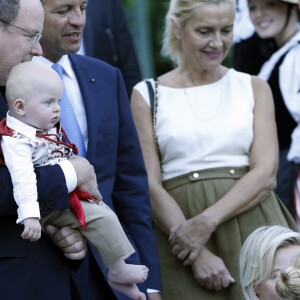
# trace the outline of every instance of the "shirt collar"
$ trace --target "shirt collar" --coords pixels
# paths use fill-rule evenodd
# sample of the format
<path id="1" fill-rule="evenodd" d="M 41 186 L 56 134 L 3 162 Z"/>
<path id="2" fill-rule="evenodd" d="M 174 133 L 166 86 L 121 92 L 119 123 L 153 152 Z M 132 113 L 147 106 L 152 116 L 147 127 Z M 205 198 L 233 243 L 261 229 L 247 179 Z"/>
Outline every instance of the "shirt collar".
<path id="1" fill-rule="evenodd" d="M 13 117 L 9 115 L 9 112 L 7 112 L 6 121 L 6 125 L 13 130 L 14 130 L 32 140 L 35 140 L 37 131 L 38 132 L 42 132 L 43 130 L 38 129 L 34 127 L 24 123 Z M 52 128 L 48 130 L 48 132 L 49 134 L 52 130 Z M 54 131 L 55 133 L 55 128 Z"/>
<path id="2" fill-rule="evenodd" d="M 75 76 L 70 60 L 68 55 L 63 55 L 60 60 L 55 63 L 57 63 L 61 65 L 64 69 L 65 71 L 65 75 L 66 75 L 71 79 L 73 80 Z M 33 59 L 34 61 L 42 63 L 48 65 L 52 67 L 52 66 L 54 63 L 42 56 L 34 56 Z"/>

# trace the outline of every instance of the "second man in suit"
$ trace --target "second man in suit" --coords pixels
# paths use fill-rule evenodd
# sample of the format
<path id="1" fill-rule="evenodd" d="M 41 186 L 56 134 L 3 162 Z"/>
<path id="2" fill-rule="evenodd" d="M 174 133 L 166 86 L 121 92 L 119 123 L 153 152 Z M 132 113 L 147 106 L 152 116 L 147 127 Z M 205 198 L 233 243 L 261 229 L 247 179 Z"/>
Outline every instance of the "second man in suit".
<path id="1" fill-rule="evenodd" d="M 152 228 L 152 220 L 145 167 L 135 127 L 132 118 L 128 99 L 123 79 L 119 70 L 99 60 L 75 54 L 79 50 L 86 19 L 87 0 L 45 0 L 43 6 L 45 15 L 42 41 L 43 57 L 36 59 L 40 62 L 50 65 L 57 63 L 63 67 L 64 71 L 63 81 L 77 119 L 86 149 L 86 157 L 95 169 L 100 191 L 104 200 L 116 213 L 136 251 L 135 255 L 130 257 L 130 263 L 145 264 L 149 269 L 149 277 L 145 284 L 140 286 L 141 291 L 148 292 L 148 299 L 160 299 L 160 282 L 159 265 L 155 240 Z M 84 279 L 86 270 L 79 270 L 78 275 L 82 271 L 83 276 L 79 276 L 77 284 L 80 290 L 84 290 Z M 126 299 L 121 295 L 117 295 L 119 299 Z"/>

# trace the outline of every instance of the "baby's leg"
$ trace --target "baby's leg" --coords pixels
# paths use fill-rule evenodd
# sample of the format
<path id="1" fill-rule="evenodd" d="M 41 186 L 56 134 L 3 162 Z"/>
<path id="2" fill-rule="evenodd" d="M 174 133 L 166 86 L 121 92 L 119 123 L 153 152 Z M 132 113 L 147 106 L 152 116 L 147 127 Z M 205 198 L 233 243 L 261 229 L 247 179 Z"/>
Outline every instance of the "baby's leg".
<path id="1" fill-rule="evenodd" d="M 121 292 L 127 295 L 130 299 L 143 300 L 147 298 L 144 293 L 140 292 L 135 283 L 142 283 L 147 279 L 148 275 L 148 271 L 149 271 L 147 267 L 142 265 L 137 265 L 127 264 L 121 259 L 115 260 L 115 262 L 108 264 L 108 281 L 111 286 Z"/>
<path id="2" fill-rule="evenodd" d="M 123 293 L 128 297 L 135 300 L 146 300 L 146 296 L 144 293 L 140 292 L 136 284 L 129 284 L 131 283 L 125 284 L 121 284 L 115 283 L 109 280 L 108 281 L 109 285 L 113 288 Z"/>
<path id="3" fill-rule="evenodd" d="M 140 283 L 144 282 L 147 278 L 149 269 L 145 266 L 144 265 L 140 265 L 126 264 L 123 259 L 118 259 L 112 263 L 108 264 L 108 277 L 112 282 L 119 283 Z"/>
<path id="4" fill-rule="evenodd" d="M 98 205 L 82 201 L 82 206 L 85 212 L 87 231 L 81 231 L 93 245 L 97 251 L 101 260 L 106 268 L 109 263 L 116 261 L 118 259 L 125 259 L 135 252 L 122 227 L 117 216 L 103 201 Z"/>

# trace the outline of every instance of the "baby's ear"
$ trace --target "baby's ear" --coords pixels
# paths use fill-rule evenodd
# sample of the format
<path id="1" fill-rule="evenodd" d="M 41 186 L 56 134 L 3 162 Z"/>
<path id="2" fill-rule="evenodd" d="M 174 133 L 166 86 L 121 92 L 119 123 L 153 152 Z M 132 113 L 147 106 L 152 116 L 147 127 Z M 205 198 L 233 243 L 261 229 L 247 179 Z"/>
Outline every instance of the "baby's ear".
<path id="1" fill-rule="evenodd" d="M 25 113 L 25 108 L 24 110 L 25 105 L 24 105 L 25 103 L 23 99 L 16 99 L 14 102 L 14 109 L 16 113 L 20 115 L 24 115 Z"/>

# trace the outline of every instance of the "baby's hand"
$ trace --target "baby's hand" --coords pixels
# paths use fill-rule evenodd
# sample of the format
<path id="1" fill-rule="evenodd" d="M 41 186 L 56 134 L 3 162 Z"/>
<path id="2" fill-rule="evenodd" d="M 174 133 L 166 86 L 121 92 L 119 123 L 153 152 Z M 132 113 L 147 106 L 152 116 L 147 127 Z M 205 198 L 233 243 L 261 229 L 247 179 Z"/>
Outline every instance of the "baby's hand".
<path id="1" fill-rule="evenodd" d="M 39 220 L 36 218 L 28 218 L 23 221 L 24 225 L 24 230 L 21 236 L 24 239 L 28 239 L 32 241 L 37 241 L 41 236 L 41 226 Z"/>

